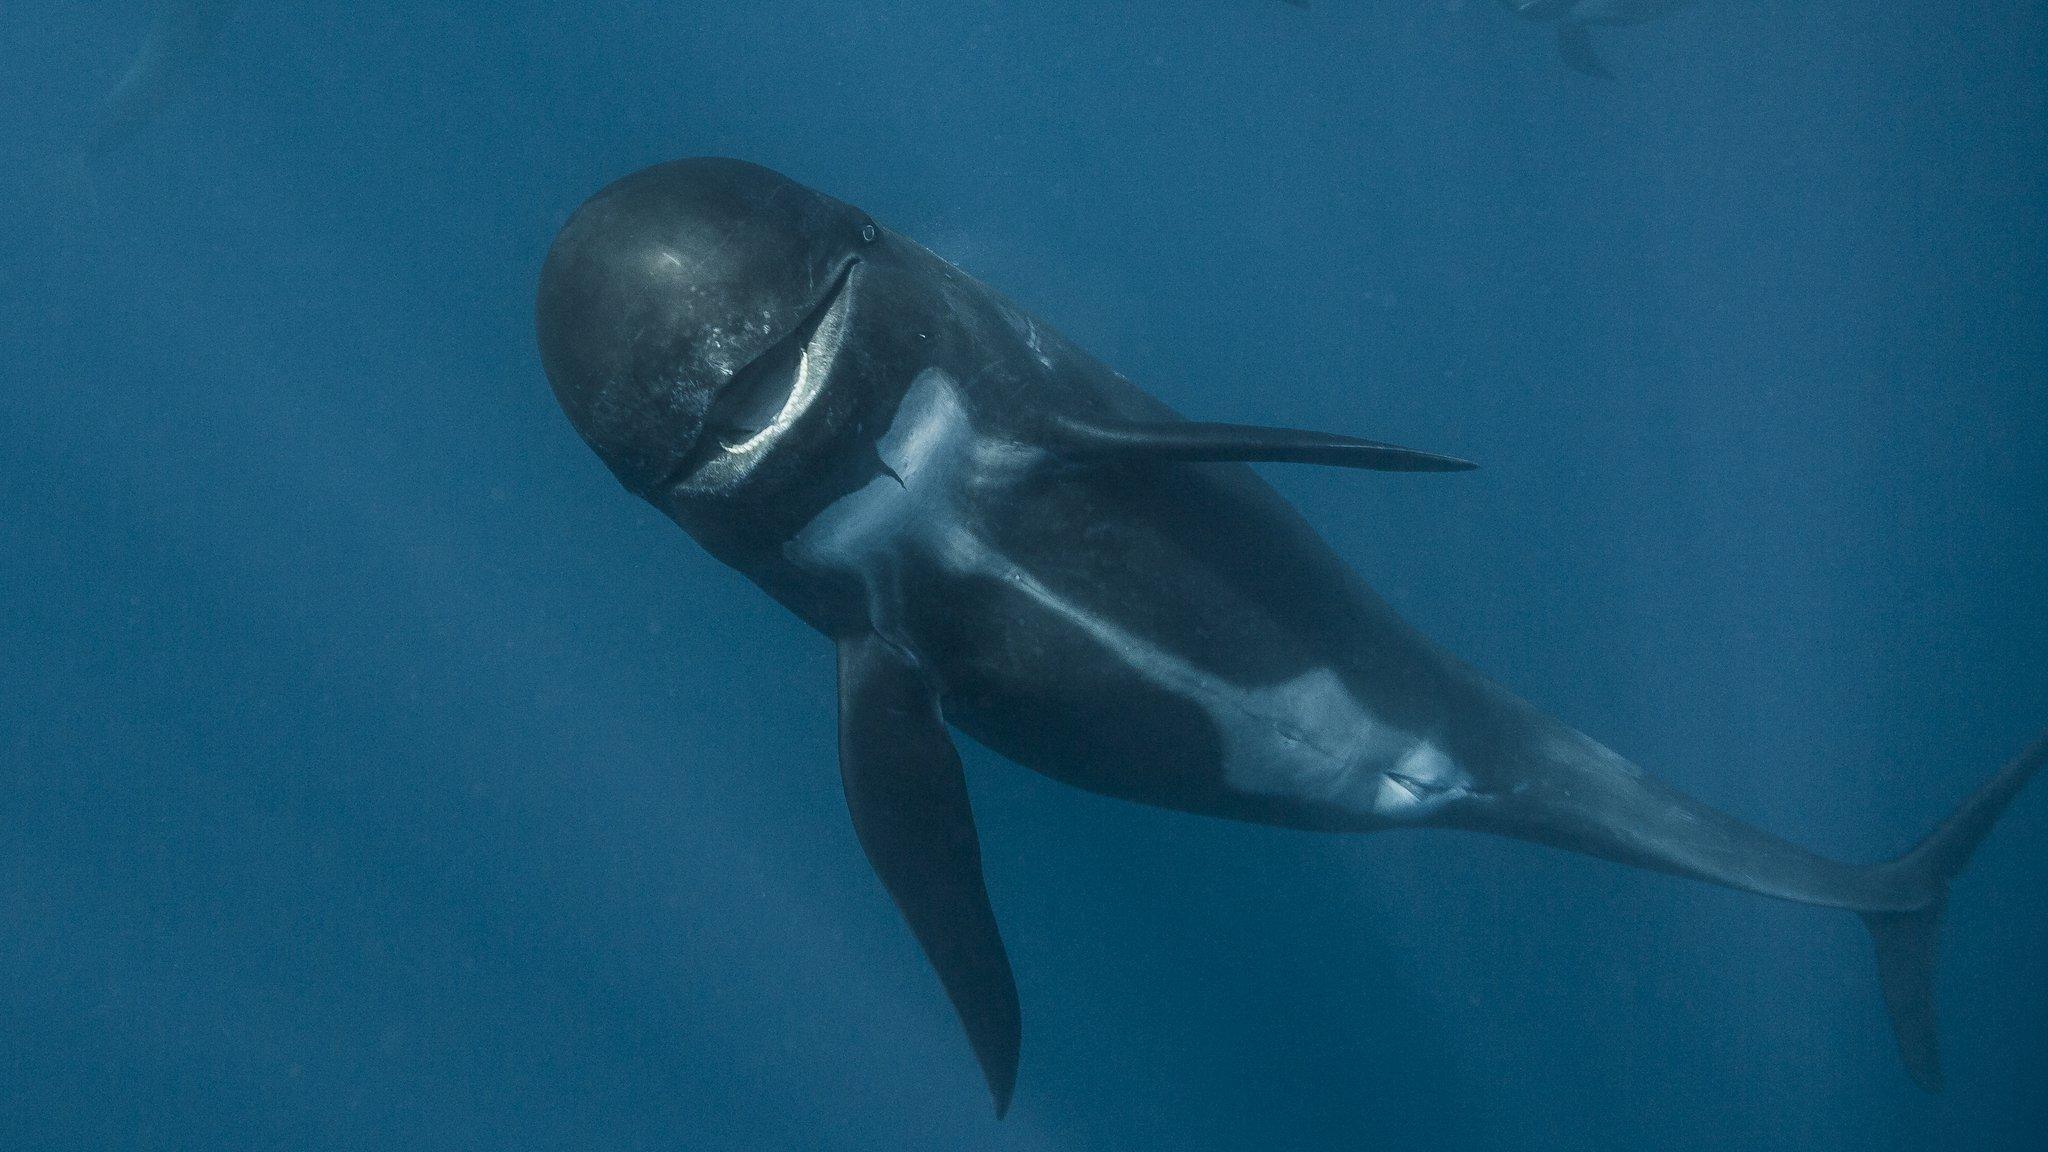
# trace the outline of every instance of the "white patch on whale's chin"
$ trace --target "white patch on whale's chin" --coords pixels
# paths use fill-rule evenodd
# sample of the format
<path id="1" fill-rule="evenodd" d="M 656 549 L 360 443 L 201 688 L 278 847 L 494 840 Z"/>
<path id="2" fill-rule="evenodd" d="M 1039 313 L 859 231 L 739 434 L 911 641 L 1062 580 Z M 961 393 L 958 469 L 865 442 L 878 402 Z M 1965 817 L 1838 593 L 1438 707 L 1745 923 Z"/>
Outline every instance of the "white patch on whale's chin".
<path id="1" fill-rule="evenodd" d="M 994 553 L 967 528 L 959 502 L 972 485 L 999 482 L 1033 466 L 1036 450 L 979 436 L 948 375 L 929 368 L 914 378 L 885 434 L 875 444 L 876 454 L 889 470 L 824 509 L 785 546 L 785 555 L 800 567 L 815 572 L 851 576 L 867 583 L 871 624 L 889 639 L 899 611 L 894 602 L 894 573 L 903 557 L 916 553 L 957 571 L 984 570 L 994 562 Z"/>
<path id="2" fill-rule="evenodd" d="M 950 382 L 938 371 L 926 370 L 914 379 L 885 435 L 876 444 L 877 455 L 894 471 L 902 489 L 922 491 L 955 479 L 962 467 L 972 467 L 976 433 Z"/>

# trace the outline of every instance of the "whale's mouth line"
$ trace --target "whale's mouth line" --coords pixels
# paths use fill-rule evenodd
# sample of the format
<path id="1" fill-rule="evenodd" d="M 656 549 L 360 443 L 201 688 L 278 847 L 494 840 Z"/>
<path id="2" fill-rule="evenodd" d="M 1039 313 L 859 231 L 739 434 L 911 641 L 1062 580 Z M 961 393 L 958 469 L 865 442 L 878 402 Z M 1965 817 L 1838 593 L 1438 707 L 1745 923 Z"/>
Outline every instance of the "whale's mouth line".
<path id="1" fill-rule="evenodd" d="M 662 488 L 672 488 L 725 458 L 743 456 L 764 448 L 805 412 L 821 390 L 844 334 L 847 291 L 861 260 L 855 256 L 844 264 L 827 290 L 793 329 L 737 370 L 719 390 L 706 415 L 698 444 L 663 481 Z"/>
<path id="2" fill-rule="evenodd" d="M 808 377 L 821 376 L 831 351 L 836 351 L 838 325 L 832 324 L 831 348 L 817 348 L 819 334 L 826 331 L 859 260 L 849 260 L 825 294 L 793 331 L 740 369 L 722 390 L 707 419 L 707 431 L 716 435 L 727 452 L 741 453 L 756 445 L 762 437 L 792 419 Z"/>

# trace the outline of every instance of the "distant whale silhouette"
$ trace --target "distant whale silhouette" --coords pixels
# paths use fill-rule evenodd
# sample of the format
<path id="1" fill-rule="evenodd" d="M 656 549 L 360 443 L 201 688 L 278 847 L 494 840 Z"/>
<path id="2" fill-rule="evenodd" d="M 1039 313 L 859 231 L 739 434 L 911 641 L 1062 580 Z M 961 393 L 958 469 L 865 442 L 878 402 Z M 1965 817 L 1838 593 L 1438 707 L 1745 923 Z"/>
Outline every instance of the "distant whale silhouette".
<path id="1" fill-rule="evenodd" d="M 1558 55 L 1570 67 L 1583 74 L 1611 80 L 1614 74 L 1596 53 L 1591 40 L 1591 29 L 1595 27 L 1632 25 L 1665 17 L 1688 6 L 1693 0 L 1499 0 L 1502 5 L 1527 20 L 1556 25 Z"/>
<path id="2" fill-rule="evenodd" d="M 1083 789 L 1177 810 L 1328 832 L 1440 826 L 1485 831 L 1861 916 L 1876 940 L 1880 980 L 1907 1068 L 1928 1089 L 1940 1084 L 1933 997 L 1936 936 L 1950 883 L 2011 799 L 2048 758 L 2045 736 L 1981 788 L 1911 853 L 1874 867 L 1828 861 L 1689 798 L 1441 652 L 1395 615 L 1242 460 L 1423 472 L 1469 468 L 1457 459 L 1337 435 L 1187 421 L 989 288 L 852 207 L 738 160 L 692 160 L 652 167 L 596 193 L 562 227 L 540 275 L 536 323 L 544 368 L 563 410 L 617 478 L 838 646 L 841 780 L 860 844 L 943 980 L 1001 1113 L 1013 1093 L 1022 1030 L 1017 992 L 984 885 L 968 794 L 948 724 L 1017 762 Z"/>
<path id="3" fill-rule="evenodd" d="M 89 149 L 98 154 L 135 135 L 156 117 L 190 82 L 193 72 L 218 37 L 220 31 L 238 7 L 239 0 L 169 0 L 160 11 L 135 60 L 100 105 L 89 139 Z"/>

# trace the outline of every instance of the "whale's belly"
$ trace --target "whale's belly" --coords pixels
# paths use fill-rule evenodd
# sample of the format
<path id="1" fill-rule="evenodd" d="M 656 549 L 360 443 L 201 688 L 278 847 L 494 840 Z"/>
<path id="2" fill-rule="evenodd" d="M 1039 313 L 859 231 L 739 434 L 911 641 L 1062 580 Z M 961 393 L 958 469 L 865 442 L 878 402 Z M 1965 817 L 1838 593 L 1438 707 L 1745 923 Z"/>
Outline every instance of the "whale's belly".
<path id="1" fill-rule="evenodd" d="M 878 452 L 890 471 L 827 508 L 788 543 L 786 558 L 814 576 L 857 585 L 876 633 L 914 654 L 941 690 L 948 721 L 1011 759 L 1082 788 L 1173 808 L 1302 826 L 1365 827 L 1420 817 L 1466 790 L 1464 775 L 1444 750 L 1370 703 L 1351 670 L 1337 668 L 1263 618 L 1259 605 L 1164 561 L 1146 526 L 1097 507 L 1068 508 L 1032 499 L 1051 480 L 1038 449 L 976 434 L 948 377 L 929 371 L 913 384 Z"/>

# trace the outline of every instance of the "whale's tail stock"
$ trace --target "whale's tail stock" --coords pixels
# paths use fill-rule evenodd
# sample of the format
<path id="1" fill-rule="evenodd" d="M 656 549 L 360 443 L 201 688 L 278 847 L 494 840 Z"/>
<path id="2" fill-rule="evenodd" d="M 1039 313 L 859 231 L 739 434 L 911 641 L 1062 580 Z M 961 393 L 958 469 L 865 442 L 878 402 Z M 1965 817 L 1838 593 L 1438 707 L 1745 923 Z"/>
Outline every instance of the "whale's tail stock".
<path id="1" fill-rule="evenodd" d="M 1438 823 L 1500 833 L 1785 900 L 1857 912 L 1874 938 L 1882 989 L 1906 1067 L 1917 1083 L 1933 1092 L 1942 1087 L 1934 999 L 1938 936 L 1950 885 L 2016 795 L 2048 761 L 2047 732 L 1985 783 L 1912 850 L 1884 864 L 1854 865 L 1823 858 L 1680 793 L 1583 735 L 1558 727 L 1507 777 L 1491 780 L 1465 804 L 1446 806 Z"/>
<path id="2" fill-rule="evenodd" d="M 1963 802 L 1955 812 L 1907 854 L 1874 869 L 1903 891 L 1927 893 L 1924 905 L 1914 909 L 1860 912 L 1875 942 L 1882 991 L 1904 1061 L 1914 1080 L 1929 1091 L 1940 1091 L 1943 1081 L 1939 1054 L 1934 997 L 1940 923 L 1946 907 L 1948 883 L 1963 870 L 2007 805 L 2048 760 L 2048 732 L 2044 734 Z"/>

